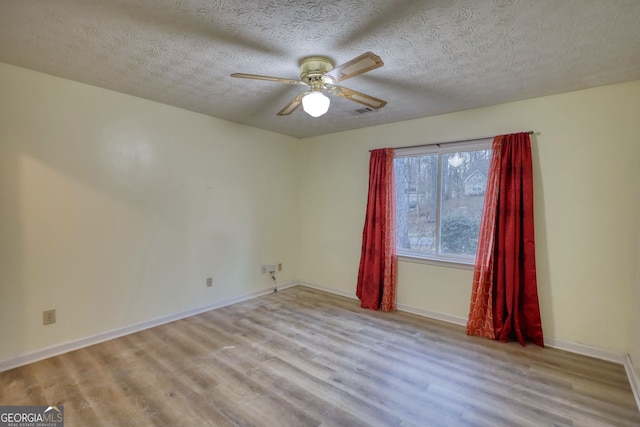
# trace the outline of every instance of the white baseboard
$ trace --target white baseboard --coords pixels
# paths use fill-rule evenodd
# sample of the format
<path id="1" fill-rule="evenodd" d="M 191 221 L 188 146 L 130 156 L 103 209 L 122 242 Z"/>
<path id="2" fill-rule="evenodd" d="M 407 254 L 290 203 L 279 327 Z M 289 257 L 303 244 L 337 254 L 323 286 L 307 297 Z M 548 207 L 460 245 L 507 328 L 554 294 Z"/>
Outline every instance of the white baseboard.
<path id="1" fill-rule="evenodd" d="M 397 309 L 401 311 L 410 313 L 429 318 L 436 320 L 444 321 L 445 322 L 462 326 L 466 326 L 467 322 L 466 318 L 461 317 L 433 311 L 414 307 L 403 304 L 397 304 Z"/>
<path id="2" fill-rule="evenodd" d="M 277 287 L 277 291 L 282 290 L 299 285 L 301 281 L 297 280 L 295 280 L 282 284 L 278 284 Z M 245 300 L 259 296 L 260 295 L 256 295 L 249 298 L 245 298 Z M 273 292 L 273 288 L 271 288 L 271 292 Z M 270 292 L 265 292 L 268 293 Z M 231 304 L 226 304 L 229 305 Z"/>
<path id="3" fill-rule="evenodd" d="M 397 309 L 400 311 L 406 312 L 433 319 L 440 320 L 460 325 L 466 325 L 466 319 L 459 317 L 417 308 L 402 304 L 397 304 Z M 298 283 L 304 286 L 334 294 L 358 300 L 355 292 L 347 292 L 342 290 L 326 287 L 313 283 L 302 281 Z"/>
<path id="4" fill-rule="evenodd" d="M 629 355 L 626 355 L 624 366 L 629 379 L 630 385 L 634 395 L 635 400 L 639 410 L 640 410 L 640 378 L 638 372 L 635 368 L 631 359 Z"/>
<path id="5" fill-rule="evenodd" d="M 303 281 L 299 281 L 298 284 L 304 286 L 322 291 L 333 294 L 342 296 L 353 299 L 358 299 L 355 292 L 348 292 L 341 290 L 333 288 L 325 287 L 314 283 Z"/>
<path id="6" fill-rule="evenodd" d="M 410 313 L 425 317 L 430 318 L 460 325 L 466 325 L 466 319 L 460 317 L 432 311 L 418 308 L 402 304 L 397 304 L 397 310 Z M 333 294 L 338 295 L 357 300 L 358 299 L 355 292 L 349 292 L 333 288 L 329 288 L 313 283 L 304 281 L 300 281 L 299 284 L 301 285 Z"/>
<path id="7" fill-rule="evenodd" d="M 621 364 L 621 365 L 625 363 L 625 355 L 621 353 L 603 349 L 583 344 L 545 337 L 544 340 L 546 346 L 570 352 L 572 353 L 584 355 L 599 359 Z"/>
<path id="8" fill-rule="evenodd" d="M 219 308 L 268 294 L 273 292 L 273 288 L 269 288 L 236 297 L 215 303 L 160 317 L 121 328 L 82 338 L 31 352 L 12 358 L 0 361 L 0 372 L 4 371 L 85 347 L 130 334 L 188 317 Z M 278 290 L 282 290 L 297 285 L 299 281 L 293 281 L 278 286 Z"/>

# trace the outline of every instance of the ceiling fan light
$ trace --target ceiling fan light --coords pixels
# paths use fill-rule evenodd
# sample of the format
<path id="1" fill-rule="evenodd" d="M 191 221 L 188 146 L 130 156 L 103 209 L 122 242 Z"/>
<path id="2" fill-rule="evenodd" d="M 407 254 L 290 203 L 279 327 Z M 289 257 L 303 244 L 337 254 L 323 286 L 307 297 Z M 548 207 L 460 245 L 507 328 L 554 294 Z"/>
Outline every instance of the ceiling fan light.
<path id="1" fill-rule="evenodd" d="M 454 156 L 452 158 L 451 155 L 448 159 L 448 164 L 453 167 L 457 168 L 463 164 L 465 160 L 456 152 Z"/>
<path id="2" fill-rule="evenodd" d="M 302 103 L 304 111 L 308 114 L 313 117 L 320 117 L 328 111 L 330 103 L 330 99 L 321 92 L 317 91 L 314 91 L 309 93 L 302 98 Z"/>

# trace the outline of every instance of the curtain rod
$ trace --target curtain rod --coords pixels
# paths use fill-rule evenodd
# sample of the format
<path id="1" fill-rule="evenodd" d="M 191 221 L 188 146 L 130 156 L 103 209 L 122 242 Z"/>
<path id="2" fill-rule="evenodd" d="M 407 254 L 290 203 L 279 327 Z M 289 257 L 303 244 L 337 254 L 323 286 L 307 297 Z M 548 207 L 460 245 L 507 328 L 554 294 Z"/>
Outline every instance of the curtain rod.
<path id="1" fill-rule="evenodd" d="M 414 148 L 430 146 L 434 145 L 438 145 L 438 146 L 447 144 L 465 142 L 469 142 L 483 140 L 493 138 L 496 136 L 489 136 L 487 137 L 476 138 L 470 139 L 466 139 L 453 141 L 439 142 L 435 143 L 421 144 L 408 146 L 394 147 L 390 148 L 397 149 Z M 525 131 L 521 133 L 533 134 L 535 132 L 530 130 L 531 131 Z M 374 150 L 369 150 L 370 152 Z"/>

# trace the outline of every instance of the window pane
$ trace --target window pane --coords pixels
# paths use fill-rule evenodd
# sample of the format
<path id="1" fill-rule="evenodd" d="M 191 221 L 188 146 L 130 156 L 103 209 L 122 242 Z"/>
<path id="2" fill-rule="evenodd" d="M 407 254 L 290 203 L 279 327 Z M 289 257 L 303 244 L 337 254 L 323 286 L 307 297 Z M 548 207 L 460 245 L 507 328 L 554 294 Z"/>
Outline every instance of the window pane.
<path id="1" fill-rule="evenodd" d="M 396 158 L 394 167 L 396 182 L 397 237 L 397 248 L 419 251 L 428 254 L 435 254 L 436 250 L 437 169 L 438 155 L 425 155 L 400 158 Z"/>
<path id="2" fill-rule="evenodd" d="M 476 252 L 479 228 L 482 214 L 491 154 L 492 139 L 488 138 L 484 140 L 455 143 L 455 145 L 412 147 L 397 150 L 394 166 L 396 183 L 397 235 L 397 249 L 399 255 L 449 262 L 472 264 Z"/>
<path id="3" fill-rule="evenodd" d="M 440 221 L 440 253 L 446 255 L 475 256 L 486 187 L 489 164 L 491 156 L 491 150 L 480 150 L 442 154 L 442 193 Z"/>

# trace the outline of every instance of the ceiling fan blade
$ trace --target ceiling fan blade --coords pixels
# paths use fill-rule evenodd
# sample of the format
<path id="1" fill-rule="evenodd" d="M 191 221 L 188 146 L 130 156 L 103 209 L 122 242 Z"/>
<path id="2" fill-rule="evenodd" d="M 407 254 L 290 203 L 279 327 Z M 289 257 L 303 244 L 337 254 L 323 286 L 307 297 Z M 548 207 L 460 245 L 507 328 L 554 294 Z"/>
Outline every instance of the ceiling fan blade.
<path id="1" fill-rule="evenodd" d="M 286 106 L 280 111 L 276 114 L 279 116 L 289 115 L 290 114 L 294 111 L 301 105 L 302 99 L 305 94 L 306 93 L 301 93 L 295 98 Z"/>
<path id="2" fill-rule="evenodd" d="M 296 85 L 307 85 L 304 82 L 297 80 L 283 78 L 266 76 L 260 75 L 240 73 L 234 73 L 230 75 L 232 77 L 250 79 L 270 81 L 289 84 Z"/>
<path id="3" fill-rule="evenodd" d="M 372 108 L 377 109 L 384 107 L 387 103 L 387 102 L 378 98 L 350 89 L 340 86 L 332 86 L 329 90 L 330 94 L 331 93 L 352 101 L 357 102 L 364 105 Z"/>
<path id="4" fill-rule="evenodd" d="M 343 64 L 324 74 L 335 79 L 335 82 L 339 82 L 344 80 L 364 73 L 383 66 L 384 64 L 381 58 L 371 52 L 367 52 Z"/>

